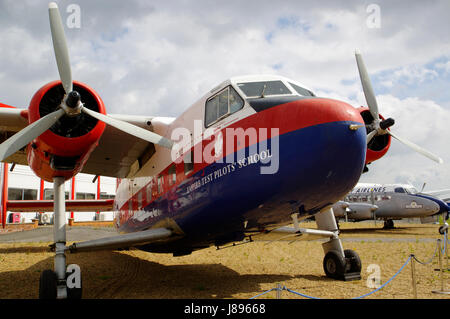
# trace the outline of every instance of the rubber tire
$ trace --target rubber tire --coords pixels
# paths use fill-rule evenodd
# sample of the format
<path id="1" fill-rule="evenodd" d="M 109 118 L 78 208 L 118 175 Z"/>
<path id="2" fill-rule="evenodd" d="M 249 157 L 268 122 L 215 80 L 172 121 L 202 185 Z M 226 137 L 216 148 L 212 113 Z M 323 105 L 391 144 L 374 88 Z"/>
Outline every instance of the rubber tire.
<path id="1" fill-rule="evenodd" d="M 444 235 L 445 235 L 446 230 L 447 230 L 449 229 L 444 226 L 440 226 L 439 229 L 439 234 Z"/>
<path id="2" fill-rule="evenodd" d="M 56 299 L 57 297 L 57 276 L 55 272 L 51 270 L 47 269 L 42 272 L 40 277 L 39 286 L 39 299 Z"/>
<path id="3" fill-rule="evenodd" d="M 383 229 L 394 229 L 395 227 L 394 228 L 394 224 L 393 220 L 386 220 L 384 224 L 384 225 Z"/>
<path id="4" fill-rule="evenodd" d="M 338 279 L 342 278 L 345 272 L 346 268 L 346 262 L 344 258 L 336 251 L 332 250 L 328 252 L 327 253 L 323 260 L 323 265 L 324 271 L 327 277 L 334 279 Z"/>
<path id="5" fill-rule="evenodd" d="M 361 273 L 362 265 L 361 260 L 359 256 L 355 251 L 349 249 L 345 249 L 344 252 L 345 257 L 349 263 L 350 265 L 348 272 L 352 273 L 357 272 L 357 273 Z"/>

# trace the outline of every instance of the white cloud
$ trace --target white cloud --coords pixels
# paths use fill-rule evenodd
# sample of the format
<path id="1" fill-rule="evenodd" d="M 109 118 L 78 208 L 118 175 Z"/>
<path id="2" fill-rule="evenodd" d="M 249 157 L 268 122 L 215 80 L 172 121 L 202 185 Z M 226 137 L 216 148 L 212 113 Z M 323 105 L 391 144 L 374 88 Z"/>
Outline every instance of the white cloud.
<path id="1" fill-rule="evenodd" d="M 303 83 L 320 95 L 343 100 L 355 106 L 365 105 L 353 52 L 357 47 L 362 51 L 370 76 L 380 75 L 378 81 L 383 89 L 395 89 L 402 80 L 409 97 L 387 94 L 378 96 L 381 113 L 396 118 L 395 132 L 439 154 L 448 162 L 446 120 L 450 118 L 443 105 L 450 102 L 436 102 L 446 98 L 442 89 L 417 96 L 415 91 L 408 91 L 408 84 L 425 83 L 440 77 L 443 69 L 448 73 L 450 68 L 449 1 L 441 0 L 429 5 L 419 1 L 400 2 L 378 1 L 382 21 L 380 29 L 369 29 L 366 24 L 368 3 L 363 1 L 284 1 L 275 3 L 271 1 L 190 1 L 126 1 L 110 0 L 107 7 L 100 1 L 80 1 L 82 29 L 66 29 L 75 79 L 85 82 L 100 93 L 109 113 L 177 116 L 214 86 L 231 76 L 255 73 L 278 73 Z M 26 106 L 34 93 L 41 85 L 58 77 L 51 44 L 46 5 L 38 2 L 5 1 L 0 3 L 0 81 L 0 101 L 13 105 Z M 441 184 L 450 179 L 448 166 L 439 166 L 393 141 L 391 152 L 383 159 L 373 164 L 371 170 L 380 179 L 393 180 L 412 172 Z M 431 68 L 426 64 L 444 56 L 448 58 Z M 63 13 L 68 1 L 60 1 L 60 8 Z M 289 23 L 279 23 L 284 17 Z"/>
<path id="2" fill-rule="evenodd" d="M 385 183 L 404 182 L 411 181 L 418 185 L 426 181 L 431 188 L 447 188 L 450 177 L 450 149 L 447 145 L 447 140 L 450 135 L 448 131 L 448 121 L 450 117 L 450 110 L 446 109 L 432 101 L 415 98 L 400 99 L 390 95 L 376 96 L 380 107 L 380 113 L 386 117 L 391 117 L 395 119 L 395 124 L 391 129 L 395 134 L 416 144 L 439 156 L 444 160 L 444 164 L 438 164 L 420 154 L 415 152 L 395 139 L 392 139 L 390 150 L 383 158 L 369 165 L 369 173 L 363 175 L 361 180 L 369 182 L 383 181 Z"/>

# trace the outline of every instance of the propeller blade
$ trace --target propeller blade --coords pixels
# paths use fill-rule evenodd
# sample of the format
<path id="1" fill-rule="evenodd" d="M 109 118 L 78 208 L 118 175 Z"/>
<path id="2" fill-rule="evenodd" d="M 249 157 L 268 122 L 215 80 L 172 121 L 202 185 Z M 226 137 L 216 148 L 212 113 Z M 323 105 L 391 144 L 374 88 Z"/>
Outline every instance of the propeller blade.
<path id="1" fill-rule="evenodd" d="M 2 161 L 19 150 L 26 145 L 39 136 L 52 126 L 58 121 L 61 116 L 65 114 L 64 110 L 58 108 L 58 110 L 47 115 L 32 123 L 23 129 L 12 136 L 7 140 L 0 145 L 0 161 Z"/>
<path id="2" fill-rule="evenodd" d="M 369 144 L 369 143 L 372 139 L 377 133 L 377 131 L 376 130 L 372 130 L 368 135 L 367 133 L 367 144 Z"/>
<path id="3" fill-rule="evenodd" d="M 72 82 L 72 78 L 69 55 L 66 39 L 62 22 L 58 7 L 54 1 L 49 4 L 49 18 L 54 50 L 58 69 L 63 86 L 66 93 L 67 94 L 71 92 L 73 87 Z"/>
<path id="4" fill-rule="evenodd" d="M 103 122 L 116 128 L 129 134 L 137 137 L 147 141 L 167 148 L 172 149 L 174 142 L 164 137 L 157 134 L 136 126 L 123 121 L 118 120 L 107 116 L 103 114 L 93 111 L 85 107 L 82 107 L 81 111 Z"/>
<path id="5" fill-rule="evenodd" d="M 360 52 L 358 50 L 355 52 L 355 56 L 360 76 L 360 78 L 364 93 L 367 104 L 372 115 L 375 121 L 379 119 L 379 114 L 378 107 L 374 92 L 364 63 Z"/>
<path id="6" fill-rule="evenodd" d="M 443 162 L 443 160 L 439 157 L 422 148 L 417 145 L 394 134 L 390 131 L 387 131 L 388 135 L 389 134 L 400 142 L 411 148 L 417 152 L 435 161 L 440 164 L 444 163 Z"/>

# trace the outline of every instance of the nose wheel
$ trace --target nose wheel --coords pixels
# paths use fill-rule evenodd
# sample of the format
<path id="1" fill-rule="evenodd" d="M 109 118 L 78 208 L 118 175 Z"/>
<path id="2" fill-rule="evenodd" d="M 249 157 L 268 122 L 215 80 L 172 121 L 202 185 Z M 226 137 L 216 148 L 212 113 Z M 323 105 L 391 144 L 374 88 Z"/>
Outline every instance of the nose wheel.
<path id="1" fill-rule="evenodd" d="M 323 268 L 327 277 L 338 280 L 350 281 L 351 280 L 361 280 L 361 270 L 362 266 L 361 261 L 357 253 L 352 250 L 343 250 L 342 243 L 339 237 L 337 224 L 332 209 L 331 209 L 315 214 L 315 218 L 318 228 L 318 229 L 332 231 L 334 232 L 333 237 L 327 242 L 323 244 L 323 247 L 325 254 L 323 261 Z"/>

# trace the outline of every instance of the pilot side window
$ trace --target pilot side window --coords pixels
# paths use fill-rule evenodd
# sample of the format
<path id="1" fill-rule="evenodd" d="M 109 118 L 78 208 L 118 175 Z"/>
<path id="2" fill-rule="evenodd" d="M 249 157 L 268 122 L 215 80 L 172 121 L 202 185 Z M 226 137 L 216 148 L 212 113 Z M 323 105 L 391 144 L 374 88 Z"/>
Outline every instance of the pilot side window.
<path id="1" fill-rule="evenodd" d="M 210 99 L 206 102 L 205 111 L 205 127 L 209 126 L 223 118 L 242 109 L 244 105 L 244 101 L 242 99 L 232 87 L 228 86 L 228 87 Z"/>
<path id="2" fill-rule="evenodd" d="M 288 83 L 296 90 L 298 94 L 305 96 L 315 96 L 312 92 L 306 89 L 294 84 L 290 82 Z"/>

